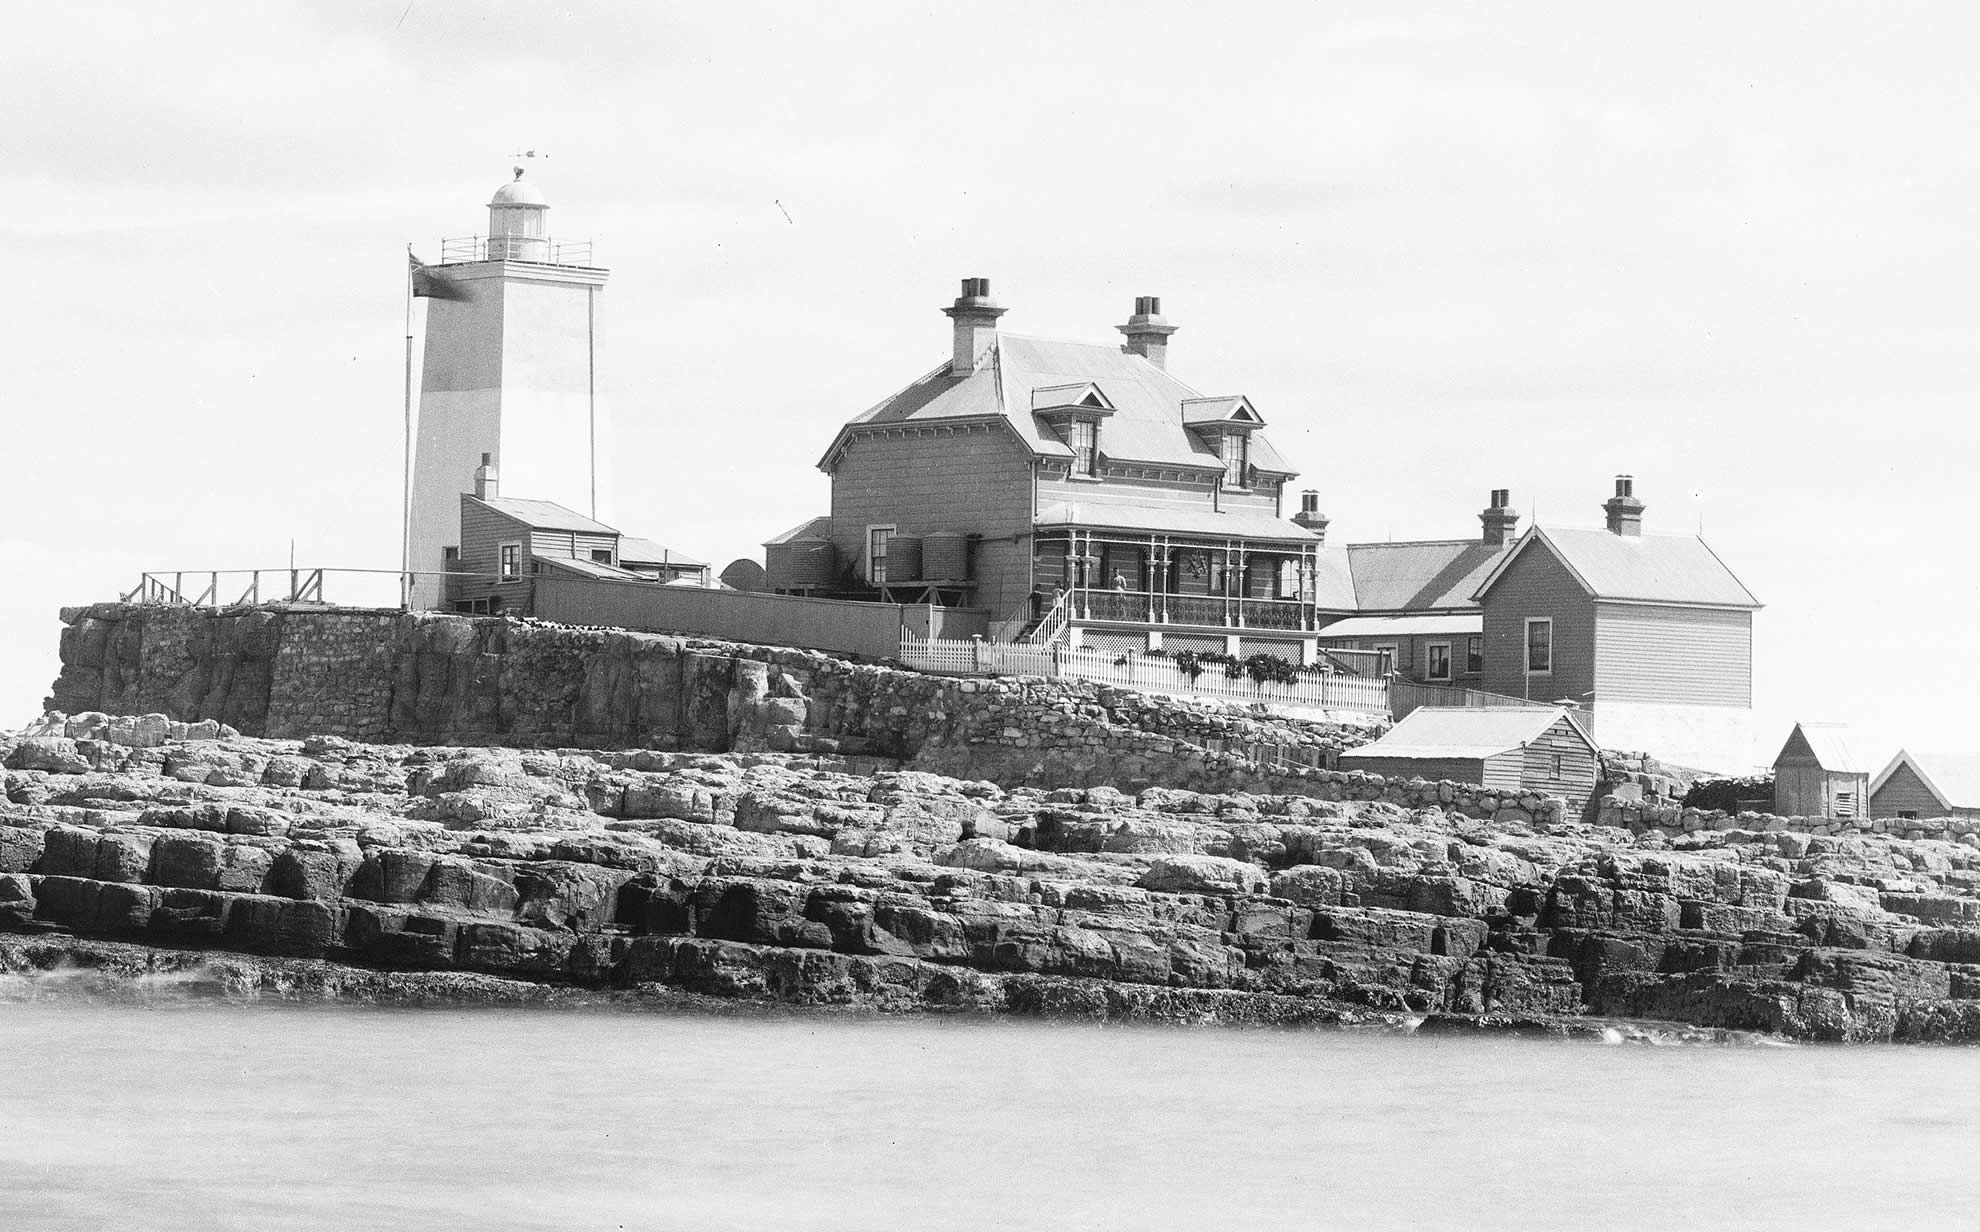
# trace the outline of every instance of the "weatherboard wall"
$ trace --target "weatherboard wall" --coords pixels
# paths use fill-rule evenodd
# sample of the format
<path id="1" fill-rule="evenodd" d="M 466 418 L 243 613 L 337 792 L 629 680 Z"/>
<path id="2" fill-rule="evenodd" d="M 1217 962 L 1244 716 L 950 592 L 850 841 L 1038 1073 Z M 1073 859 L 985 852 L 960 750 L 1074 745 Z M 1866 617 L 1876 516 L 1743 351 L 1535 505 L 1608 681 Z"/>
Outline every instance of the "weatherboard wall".
<path id="1" fill-rule="evenodd" d="M 1601 602 L 1596 605 L 1594 690 L 1596 706 L 1608 700 L 1660 704 L 1750 707 L 1752 703 L 1752 612 L 1748 610 Z"/>
<path id="2" fill-rule="evenodd" d="M 1585 704 L 1595 684 L 1596 605 L 1583 587 L 1553 553 L 1538 544 L 1523 551 L 1512 561 L 1482 601 L 1484 648 L 1484 690 L 1539 701 L 1573 700 Z M 1526 620 L 1542 616 L 1553 620 L 1553 671 L 1528 675 L 1526 668 Z"/>
<path id="3" fill-rule="evenodd" d="M 855 433 L 848 441 L 832 472 L 832 537 L 842 565 L 865 577 L 868 527 L 892 526 L 904 536 L 951 530 L 981 536 L 970 545 L 971 577 L 978 584 L 969 604 L 1002 619 L 1027 602 L 1031 590 L 1032 466 L 1030 457 L 1008 431 L 993 424 L 959 424 Z"/>

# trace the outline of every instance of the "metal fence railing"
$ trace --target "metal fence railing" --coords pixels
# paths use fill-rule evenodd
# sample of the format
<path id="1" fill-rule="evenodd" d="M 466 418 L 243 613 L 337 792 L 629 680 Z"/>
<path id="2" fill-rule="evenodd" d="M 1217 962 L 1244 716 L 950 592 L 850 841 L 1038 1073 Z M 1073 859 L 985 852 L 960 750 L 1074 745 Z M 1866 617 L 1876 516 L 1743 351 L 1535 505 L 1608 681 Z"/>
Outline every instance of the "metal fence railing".
<path id="1" fill-rule="evenodd" d="M 1337 673 L 1306 675 L 1294 683 L 1258 682 L 1247 675 L 1231 676 L 1219 665 L 1211 665 L 1193 676 L 1168 658 L 1045 645 L 916 638 L 910 634 L 902 636 L 901 661 L 912 668 L 944 674 L 1033 676 L 1085 680 L 1152 693 L 1185 698 L 1206 698 L 1252 705 L 1262 704 L 1283 711 L 1315 717 L 1344 712 L 1369 715 L 1387 715 L 1391 708 L 1388 680 Z"/>

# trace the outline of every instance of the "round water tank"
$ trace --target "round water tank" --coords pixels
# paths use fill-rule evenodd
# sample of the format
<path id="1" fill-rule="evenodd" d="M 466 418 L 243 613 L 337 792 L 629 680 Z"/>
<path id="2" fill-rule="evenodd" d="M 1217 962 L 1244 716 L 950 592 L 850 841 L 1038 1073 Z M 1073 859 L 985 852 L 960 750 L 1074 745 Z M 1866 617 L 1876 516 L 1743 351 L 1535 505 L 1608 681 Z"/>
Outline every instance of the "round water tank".
<path id="1" fill-rule="evenodd" d="M 923 547 L 923 571 L 929 581 L 961 580 L 968 577 L 967 537 L 962 532 L 940 531 L 925 535 Z"/>
<path id="2" fill-rule="evenodd" d="M 772 570 L 772 576 L 776 576 L 776 584 L 789 588 L 800 586 L 829 586 L 838 580 L 840 572 L 840 556 L 829 539 L 794 539 L 776 546 L 788 550 L 790 557 L 781 570 Z"/>
<path id="3" fill-rule="evenodd" d="M 922 536 L 895 534 L 887 538 L 886 578 L 891 581 L 911 581 L 923 579 L 923 543 Z"/>

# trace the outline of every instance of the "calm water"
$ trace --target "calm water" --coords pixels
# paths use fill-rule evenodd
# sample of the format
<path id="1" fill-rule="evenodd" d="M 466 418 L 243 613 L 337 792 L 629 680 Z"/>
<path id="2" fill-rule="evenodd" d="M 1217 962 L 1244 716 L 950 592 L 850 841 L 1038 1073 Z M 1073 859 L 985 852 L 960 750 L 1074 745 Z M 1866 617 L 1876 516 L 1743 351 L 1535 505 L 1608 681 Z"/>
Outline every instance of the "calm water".
<path id="1" fill-rule="evenodd" d="M 1390 1228 L 1968 1228 L 1980 1222 L 1980 1051 L 1962 1049 L 1648 1048 L 1536 1042 L 822 1017 L 733 1018 L 612 1011 L 414 1011 L 196 1004 L 149 1008 L 39 1001 L 0 1005 L 0 1229 L 592 1228 L 1222 1228 L 1253 1226 Z"/>

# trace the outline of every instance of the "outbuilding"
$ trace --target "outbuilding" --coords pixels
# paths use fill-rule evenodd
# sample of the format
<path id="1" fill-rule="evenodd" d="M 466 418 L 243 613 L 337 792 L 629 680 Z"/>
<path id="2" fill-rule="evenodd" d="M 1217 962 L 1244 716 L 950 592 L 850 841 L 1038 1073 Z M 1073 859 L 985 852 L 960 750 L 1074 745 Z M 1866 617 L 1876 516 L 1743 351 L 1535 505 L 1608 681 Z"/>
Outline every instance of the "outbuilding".
<path id="1" fill-rule="evenodd" d="M 1776 816 L 1851 819 L 1867 816 L 1870 783 L 1868 771 L 1851 750 L 1844 726 L 1834 724 L 1797 723 L 1774 762 Z"/>
<path id="2" fill-rule="evenodd" d="M 1902 749 L 1871 782 L 1869 793 L 1871 818 L 1939 818 L 1980 816 L 1980 758 L 1970 754 L 1914 754 Z"/>
<path id="3" fill-rule="evenodd" d="M 1531 791 L 1564 797 L 1575 808 L 1581 808 L 1592 795 L 1600 773 L 1600 750 L 1587 731 L 1566 707 L 1422 707 L 1408 715 L 1378 741 L 1340 754 L 1340 768 L 1384 775 L 1468 783 L 1504 791 Z"/>

